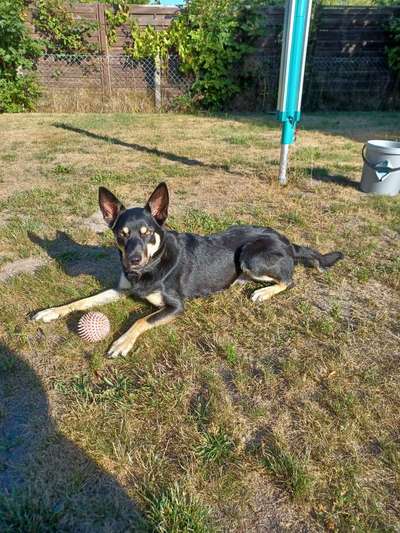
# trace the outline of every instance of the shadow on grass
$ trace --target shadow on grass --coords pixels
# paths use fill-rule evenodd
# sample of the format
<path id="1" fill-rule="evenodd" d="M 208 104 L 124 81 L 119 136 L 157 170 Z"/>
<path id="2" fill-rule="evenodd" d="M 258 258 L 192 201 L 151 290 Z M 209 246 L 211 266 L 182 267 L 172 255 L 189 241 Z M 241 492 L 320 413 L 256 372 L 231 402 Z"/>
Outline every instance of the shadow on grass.
<path id="1" fill-rule="evenodd" d="M 43 238 L 32 232 L 28 232 L 29 239 L 35 244 L 39 246 L 53 259 L 57 262 L 66 274 L 73 277 L 81 275 L 88 275 L 93 277 L 98 280 L 101 285 L 108 288 L 117 284 L 121 273 L 121 268 L 117 250 L 111 247 L 110 248 L 94 245 L 85 245 L 77 242 L 64 232 L 57 231 L 55 239 L 49 239 Z"/>
<path id="2" fill-rule="evenodd" d="M 86 136 L 93 139 L 102 141 L 138 151 L 139 152 L 164 158 L 174 162 L 190 166 L 198 166 L 214 170 L 225 171 L 223 172 L 231 173 L 225 165 L 218 165 L 205 163 L 199 160 L 177 155 L 171 152 L 167 152 L 156 148 L 152 148 L 135 143 L 129 143 L 118 138 L 106 135 L 102 135 L 65 123 L 54 123 L 53 126 L 59 128 Z"/>
<path id="3" fill-rule="evenodd" d="M 60 433 L 50 415 L 47 397 L 39 378 L 28 363 L 4 344 L 0 342 L 0 391 L 1 413 L 0 448 L 0 531 L 145 531 L 150 530 L 137 505 L 113 477 L 105 471 L 82 450 Z"/>
<path id="4" fill-rule="evenodd" d="M 302 131 L 323 133 L 340 137 L 345 138 L 358 143 L 364 143 L 369 139 L 388 139 L 395 140 L 399 138 L 398 125 L 400 117 L 399 111 L 318 111 L 316 112 L 304 110 L 304 115 L 299 125 L 299 131 L 297 144 L 301 144 L 301 133 Z M 217 118 L 237 121 L 241 123 L 258 127 L 262 127 L 271 130 L 276 130 L 278 143 L 280 138 L 279 132 L 280 128 L 280 124 L 275 118 L 275 113 L 250 112 L 248 113 L 214 114 Z"/>
<path id="5" fill-rule="evenodd" d="M 345 176 L 336 174 L 332 174 L 325 168 L 313 167 L 315 168 L 308 168 L 307 172 L 313 180 L 322 182 L 335 184 L 344 187 L 350 187 L 355 189 L 360 190 L 360 186 L 359 182 L 354 181 Z"/>

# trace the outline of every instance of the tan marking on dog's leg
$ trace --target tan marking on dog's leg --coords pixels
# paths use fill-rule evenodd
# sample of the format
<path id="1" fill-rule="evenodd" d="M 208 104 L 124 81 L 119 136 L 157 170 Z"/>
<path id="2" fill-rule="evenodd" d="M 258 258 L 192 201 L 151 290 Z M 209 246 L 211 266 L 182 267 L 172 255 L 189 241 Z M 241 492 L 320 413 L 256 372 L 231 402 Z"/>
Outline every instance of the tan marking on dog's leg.
<path id="1" fill-rule="evenodd" d="M 257 277 L 251 274 L 251 271 L 247 271 L 249 272 L 247 273 L 251 278 L 252 279 L 256 281 L 267 282 L 279 283 L 277 280 L 271 277 L 266 275 Z"/>
<path id="2" fill-rule="evenodd" d="M 114 358 L 120 355 L 125 356 L 131 351 L 138 337 L 147 331 L 157 326 L 166 324 L 174 320 L 176 315 L 168 315 L 154 323 L 149 323 L 149 319 L 156 316 L 164 311 L 164 309 L 157 310 L 158 311 L 136 321 L 131 328 L 129 328 L 127 332 L 120 337 L 113 343 L 108 352 L 108 356 Z"/>
<path id="3" fill-rule="evenodd" d="M 271 286 L 262 288 L 257 290 L 252 294 L 251 299 L 254 302 L 261 302 L 271 298 L 273 296 L 283 291 L 287 288 L 286 284 L 281 282 Z"/>
<path id="4" fill-rule="evenodd" d="M 314 259 L 316 260 L 313 260 L 313 264 L 314 268 L 315 268 L 321 273 L 325 273 L 327 269 L 321 266 L 320 261 L 319 263 L 318 259 Z"/>
<path id="5" fill-rule="evenodd" d="M 126 295 L 126 292 L 120 290 L 110 289 L 90 297 L 86 298 L 61 306 L 47 309 L 39 312 L 33 316 L 33 320 L 47 322 L 60 318 L 74 311 L 86 310 L 96 306 L 106 304 L 117 300 Z"/>

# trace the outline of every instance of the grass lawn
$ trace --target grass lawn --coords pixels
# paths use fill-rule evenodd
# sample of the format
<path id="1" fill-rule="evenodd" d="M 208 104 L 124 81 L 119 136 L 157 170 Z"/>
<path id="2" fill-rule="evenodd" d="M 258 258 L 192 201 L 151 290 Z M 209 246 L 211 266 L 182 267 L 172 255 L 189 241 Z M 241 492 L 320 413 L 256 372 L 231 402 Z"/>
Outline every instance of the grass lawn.
<path id="1" fill-rule="evenodd" d="M 359 192 L 362 141 L 375 138 L 399 138 L 400 113 L 336 114 L 307 115 L 292 153 L 289 184 L 285 189 L 276 184 L 280 129 L 271 116 L 251 115 L 208 117 L 169 115 L 0 115 L 1 146 L 0 159 L 0 531 L 82 531 L 93 532 L 157 531 L 161 532 L 368 531 L 398 531 L 400 527 L 400 320 L 400 198 L 372 197 Z M 111 286 L 119 277 L 117 252 L 113 249 L 111 232 L 96 233 L 97 188 L 102 183 L 129 204 L 142 204 L 159 181 L 167 181 L 172 195 L 170 225 L 178 230 L 208 233 L 238 222 L 268 225 L 285 233 L 294 243 L 310 245 L 322 251 L 343 250 L 346 258 L 327 273 L 297 268 L 294 288 L 261 305 L 249 301 L 252 286 L 236 287 L 212 297 L 189 302 L 184 317 L 140 337 L 135 352 L 123 359 L 107 360 L 104 355 L 109 344 L 138 317 L 150 312 L 150 305 L 128 299 L 102 308 L 112 323 L 112 336 L 97 344 L 85 344 L 74 332 L 80 313 L 47 325 L 28 321 L 31 312 L 76 299 Z"/>

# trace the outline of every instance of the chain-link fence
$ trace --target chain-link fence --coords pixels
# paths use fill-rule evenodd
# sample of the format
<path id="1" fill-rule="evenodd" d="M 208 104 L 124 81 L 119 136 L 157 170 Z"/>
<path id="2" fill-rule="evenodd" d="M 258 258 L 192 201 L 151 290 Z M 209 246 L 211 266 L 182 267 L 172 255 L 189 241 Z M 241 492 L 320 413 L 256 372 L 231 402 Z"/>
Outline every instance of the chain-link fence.
<path id="1" fill-rule="evenodd" d="M 135 60 L 125 54 L 101 55 L 58 55 L 48 54 L 39 61 L 38 70 L 42 84 L 45 88 L 41 109 L 47 111 L 130 111 L 145 112 L 172 107 L 175 98 L 189 92 L 193 79 L 182 73 L 177 55 L 170 55 L 166 61 L 157 62 L 152 59 Z M 380 110 L 398 107 L 399 103 L 395 98 L 394 80 L 384 57 L 318 57 L 311 54 L 307 59 L 303 97 L 303 109 L 308 110 L 344 110 L 349 109 Z M 240 110 L 254 110 L 273 111 L 276 107 L 279 80 L 280 56 L 262 53 L 253 54 L 246 73 L 249 89 L 241 93 L 233 103 L 233 107 Z"/>
<path id="2" fill-rule="evenodd" d="M 136 60 L 124 54 L 78 54 L 74 55 L 58 54 L 47 54 L 40 59 L 38 66 L 38 74 L 45 91 L 42 108 L 57 108 L 51 110 L 79 111 L 114 110 L 148 111 L 168 107 L 175 97 L 185 94 L 191 86 L 191 79 L 180 72 L 179 59 L 176 55 L 170 55 L 167 60 L 156 61 L 151 58 Z"/>
<path id="3" fill-rule="evenodd" d="M 69 88 L 70 87 L 81 87 L 100 88 L 102 84 L 101 72 L 103 67 L 104 57 L 92 54 L 78 54 L 74 55 L 60 54 L 47 54 L 40 58 L 38 65 L 38 71 L 42 84 L 47 87 Z"/>
<path id="4" fill-rule="evenodd" d="M 307 59 L 303 95 L 303 109 L 311 111 L 320 110 L 384 110 L 398 107 L 399 101 L 394 101 L 396 93 L 395 86 L 395 81 L 384 57 L 316 57 L 311 53 Z M 249 89 L 236 99 L 235 105 L 244 110 L 255 110 L 272 111 L 276 109 L 279 81 L 280 57 L 276 55 L 272 56 L 261 53 L 253 55 L 247 66 L 247 80 L 252 79 Z"/>
<path id="5" fill-rule="evenodd" d="M 392 95 L 393 78 L 384 57 L 361 57 L 350 58 L 324 57 L 311 57 L 307 66 L 304 93 L 304 108 L 311 110 L 329 110 L 333 109 L 344 110 L 358 109 L 369 110 L 382 110 L 389 107 Z"/>

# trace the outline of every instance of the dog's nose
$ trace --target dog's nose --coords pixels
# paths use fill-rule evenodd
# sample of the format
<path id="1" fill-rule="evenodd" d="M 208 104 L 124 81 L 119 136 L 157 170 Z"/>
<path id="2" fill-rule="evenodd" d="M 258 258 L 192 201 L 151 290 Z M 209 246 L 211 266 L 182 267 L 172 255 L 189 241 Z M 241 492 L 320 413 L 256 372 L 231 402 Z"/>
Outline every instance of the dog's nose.
<path id="1" fill-rule="evenodd" d="M 135 266 L 141 263 L 142 257 L 139 255 L 136 254 L 134 255 L 129 256 L 129 260 L 131 264 Z"/>

